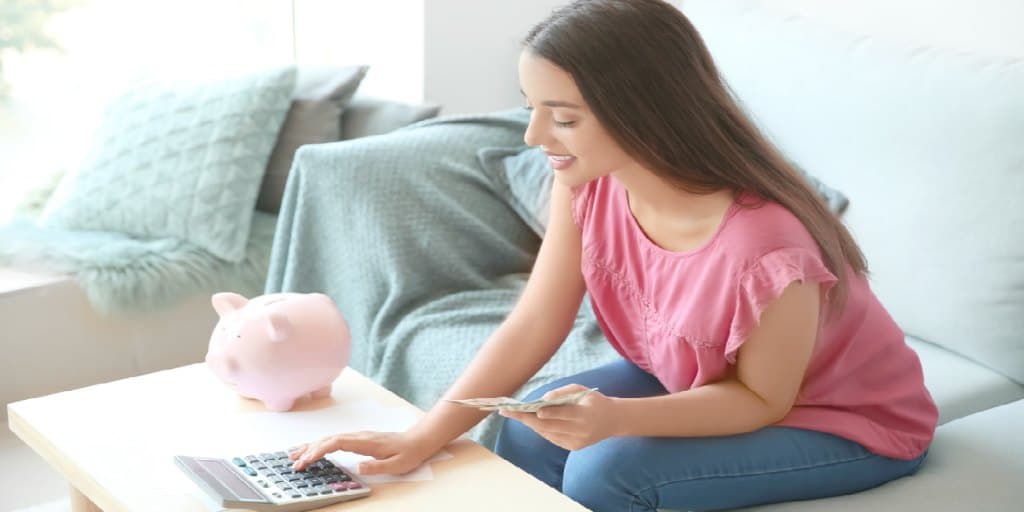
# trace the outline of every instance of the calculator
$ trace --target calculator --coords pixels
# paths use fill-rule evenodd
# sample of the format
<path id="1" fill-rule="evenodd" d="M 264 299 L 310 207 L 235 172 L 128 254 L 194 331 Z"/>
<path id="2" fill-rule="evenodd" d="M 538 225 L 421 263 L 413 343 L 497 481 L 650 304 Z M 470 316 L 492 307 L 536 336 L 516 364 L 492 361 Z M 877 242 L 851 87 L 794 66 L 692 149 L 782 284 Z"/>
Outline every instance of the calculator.
<path id="1" fill-rule="evenodd" d="M 248 509 L 259 512 L 300 512 L 367 496 L 371 493 L 369 486 L 351 473 L 324 458 L 314 462 L 301 471 L 292 470 L 292 462 L 285 451 L 238 456 L 231 459 L 208 457 L 175 456 L 174 461 L 190 478 L 222 507 Z"/>

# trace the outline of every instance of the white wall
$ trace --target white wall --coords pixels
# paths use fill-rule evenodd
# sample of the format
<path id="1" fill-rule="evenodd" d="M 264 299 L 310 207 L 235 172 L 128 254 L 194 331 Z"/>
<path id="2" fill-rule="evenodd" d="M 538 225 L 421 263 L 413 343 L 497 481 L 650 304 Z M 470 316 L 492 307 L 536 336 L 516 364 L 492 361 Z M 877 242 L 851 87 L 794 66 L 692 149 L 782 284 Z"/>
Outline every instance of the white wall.
<path id="1" fill-rule="evenodd" d="M 521 41 L 531 27 L 543 19 L 557 6 L 564 4 L 567 0 L 426 0 L 424 16 L 424 99 L 443 105 L 442 114 L 453 114 L 490 111 L 514 107 L 523 104 L 518 81 L 517 64 Z"/>
<path id="2" fill-rule="evenodd" d="M 530 28 L 567 0 L 425 0 L 424 25 L 424 99 L 442 104 L 444 114 L 483 112 L 521 105 L 516 66 L 520 40 Z M 919 44 L 981 52 L 994 55 L 1024 57 L 1024 31 L 1018 27 L 1024 18 L 1024 0 L 779 0 L 755 0 L 812 18 L 839 28 Z M 686 0 L 673 0 L 672 3 L 685 9 Z"/>
<path id="3" fill-rule="evenodd" d="M 1024 57 L 1024 1 L 1019 0 L 812 0 L 760 0 L 767 4 L 779 7 L 842 29 L 915 44 L 982 53 L 997 56 Z"/>
<path id="4" fill-rule="evenodd" d="M 415 103 L 423 101 L 423 53 L 424 29 L 423 18 L 424 0 L 295 0 L 295 59 L 298 65 L 336 65 L 371 64 L 370 69 L 359 88 L 359 95 L 371 96 Z"/>

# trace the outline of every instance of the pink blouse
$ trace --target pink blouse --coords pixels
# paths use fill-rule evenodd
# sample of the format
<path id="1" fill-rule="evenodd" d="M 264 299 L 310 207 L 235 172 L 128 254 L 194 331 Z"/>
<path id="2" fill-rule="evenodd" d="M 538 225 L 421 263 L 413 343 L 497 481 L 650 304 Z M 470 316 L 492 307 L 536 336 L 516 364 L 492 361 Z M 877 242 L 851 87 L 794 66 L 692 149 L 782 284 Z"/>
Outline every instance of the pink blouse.
<path id="1" fill-rule="evenodd" d="M 657 377 L 670 393 L 686 390 L 723 379 L 765 309 L 790 284 L 801 280 L 819 283 L 826 291 L 837 279 L 826 267 L 814 240 L 796 216 L 777 203 L 765 202 L 759 207 L 743 207 L 734 201 L 714 236 L 700 248 L 684 252 L 667 251 L 650 240 L 631 215 L 625 189 L 609 176 L 573 189 L 573 215 L 582 235 L 583 251 L 582 270 L 597 320 L 610 343 L 625 358 Z M 844 311 L 821 325 L 806 375 L 792 410 L 778 425 L 827 432 L 858 442 L 874 453 L 902 460 L 920 456 L 932 441 L 938 415 L 937 409 L 923 382 L 922 366 L 915 352 L 907 346 L 902 331 L 878 301 L 864 276 L 852 277 Z"/>

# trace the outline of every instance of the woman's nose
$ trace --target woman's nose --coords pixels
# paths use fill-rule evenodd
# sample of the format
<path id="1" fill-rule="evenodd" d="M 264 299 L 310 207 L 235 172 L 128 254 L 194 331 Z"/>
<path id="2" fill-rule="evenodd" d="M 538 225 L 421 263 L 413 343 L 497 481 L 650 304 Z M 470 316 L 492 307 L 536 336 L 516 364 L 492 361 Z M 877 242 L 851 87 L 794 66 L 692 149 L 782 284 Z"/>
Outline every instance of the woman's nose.
<path id="1" fill-rule="evenodd" d="M 531 119 L 524 134 L 524 142 L 529 146 L 541 146 L 544 142 L 542 138 L 544 135 L 539 128 L 538 125 L 535 121 L 535 117 L 531 111 Z"/>

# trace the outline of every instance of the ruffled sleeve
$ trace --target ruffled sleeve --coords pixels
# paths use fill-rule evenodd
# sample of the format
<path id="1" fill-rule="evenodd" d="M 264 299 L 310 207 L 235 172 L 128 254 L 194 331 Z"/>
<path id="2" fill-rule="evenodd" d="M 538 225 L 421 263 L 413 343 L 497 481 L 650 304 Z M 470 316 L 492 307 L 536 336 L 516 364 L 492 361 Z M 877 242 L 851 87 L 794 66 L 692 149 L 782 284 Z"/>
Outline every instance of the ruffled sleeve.
<path id="1" fill-rule="evenodd" d="M 758 324 L 762 313 L 772 302 L 779 298 L 784 290 L 793 282 L 814 282 L 822 284 L 822 292 L 828 291 L 837 281 L 836 276 L 829 271 L 818 254 L 805 248 L 785 248 L 770 252 L 762 256 L 740 275 L 737 286 L 738 290 L 733 317 L 725 347 L 725 358 L 731 364 L 735 364 L 737 352 Z"/>
<path id="2" fill-rule="evenodd" d="M 594 188 L 596 184 L 597 180 L 592 181 L 582 185 L 571 188 L 571 204 L 573 219 L 579 229 L 583 230 L 586 214 L 590 208 L 590 204 L 592 200 Z"/>

